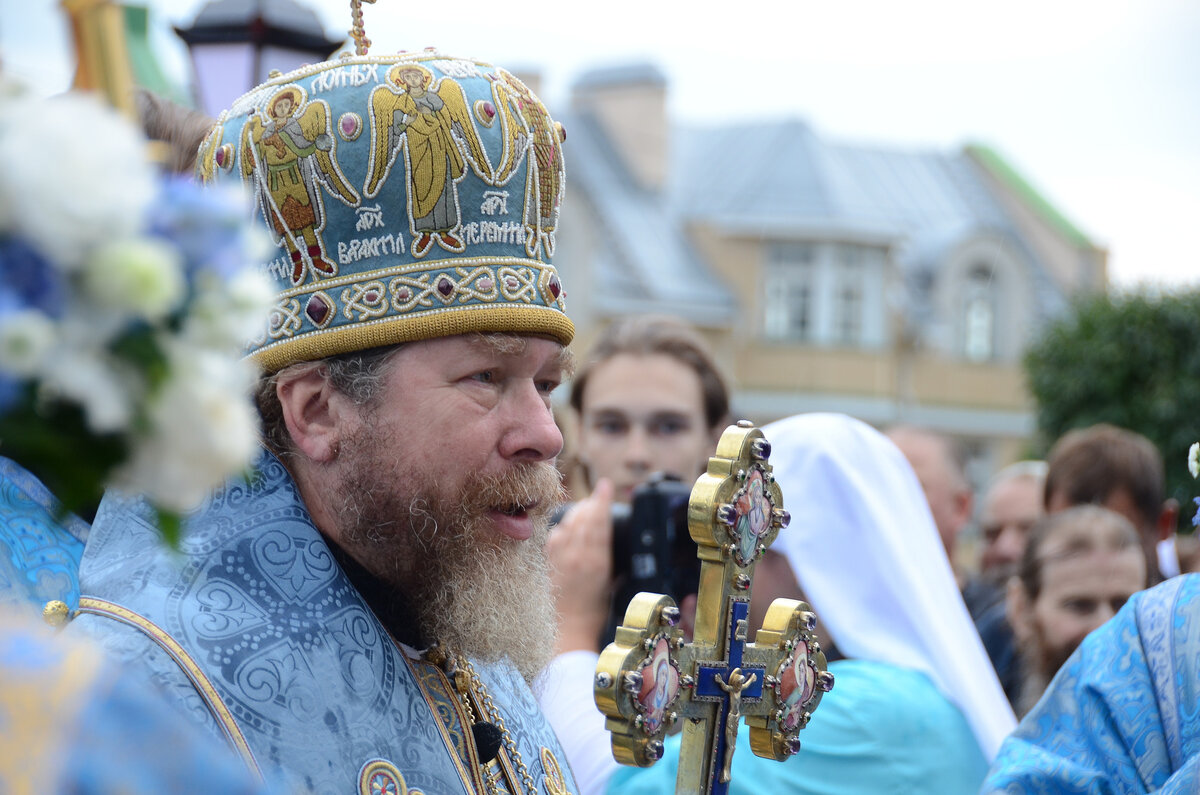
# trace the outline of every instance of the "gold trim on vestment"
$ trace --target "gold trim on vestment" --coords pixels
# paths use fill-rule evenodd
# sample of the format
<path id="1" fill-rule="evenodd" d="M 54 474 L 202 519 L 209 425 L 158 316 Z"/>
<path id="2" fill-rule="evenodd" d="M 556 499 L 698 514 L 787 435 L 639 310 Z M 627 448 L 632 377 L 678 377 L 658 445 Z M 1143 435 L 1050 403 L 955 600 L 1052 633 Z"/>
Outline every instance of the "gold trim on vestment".
<path id="1" fill-rule="evenodd" d="M 129 609 L 103 599 L 81 595 L 77 612 L 106 616 L 140 630 L 166 651 L 190 679 L 225 732 L 229 741 L 255 775 L 261 780 L 262 772 L 241 730 L 213 684 L 186 650 L 170 635 L 148 619 Z"/>
<path id="2" fill-rule="evenodd" d="M 454 745 L 445 722 L 440 715 L 439 706 L 447 704 L 454 710 L 458 724 L 462 727 L 464 744 L 468 752 L 474 759 L 478 759 L 478 751 L 475 745 L 474 737 L 463 706 L 458 698 L 452 685 L 439 667 L 431 663 L 412 659 L 398 646 L 399 653 L 432 713 L 444 743 L 460 773 L 464 783 L 474 792 L 483 793 L 487 791 L 480 764 L 475 764 L 468 770 Z M 415 670 L 418 665 L 441 679 L 447 697 L 445 702 L 438 702 L 426 688 L 423 677 Z"/>

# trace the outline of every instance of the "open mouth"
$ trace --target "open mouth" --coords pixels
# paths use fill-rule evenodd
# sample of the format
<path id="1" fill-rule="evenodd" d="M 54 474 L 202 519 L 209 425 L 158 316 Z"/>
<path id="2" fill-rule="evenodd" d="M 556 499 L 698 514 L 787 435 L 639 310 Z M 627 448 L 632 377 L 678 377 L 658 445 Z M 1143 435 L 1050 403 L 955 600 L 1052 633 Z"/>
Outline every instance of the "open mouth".
<path id="1" fill-rule="evenodd" d="M 506 506 L 498 506 L 495 510 L 500 513 L 507 516 L 519 518 L 524 518 L 532 508 L 537 507 L 536 503 L 526 506 L 527 505 L 514 504 Z"/>

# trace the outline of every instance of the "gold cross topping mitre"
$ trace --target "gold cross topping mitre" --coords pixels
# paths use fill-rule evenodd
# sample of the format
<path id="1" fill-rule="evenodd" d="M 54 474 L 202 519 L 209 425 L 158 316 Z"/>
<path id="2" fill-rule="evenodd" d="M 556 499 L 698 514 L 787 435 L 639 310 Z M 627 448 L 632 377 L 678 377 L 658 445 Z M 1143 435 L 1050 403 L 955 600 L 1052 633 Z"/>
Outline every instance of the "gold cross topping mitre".
<path id="1" fill-rule="evenodd" d="M 600 655 L 594 686 L 595 703 L 606 716 L 615 759 L 623 764 L 647 767 L 662 757 L 664 736 L 682 719 L 682 747 L 676 791 L 725 795 L 740 718 L 750 726 L 750 744 L 754 754 L 782 761 L 799 749 L 798 734 L 833 681 L 813 631 L 816 619 L 806 602 L 779 598 L 772 603 L 752 644 L 748 642 L 748 613 L 755 564 L 789 519 L 768 461 L 771 448 L 761 431 L 744 421 L 724 431 L 706 471 L 693 486 L 688 508 L 688 529 L 698 548 L 701 568 L 693 642 L 687 644 L 678 625 L 680 613 L 671 597 L 641 592 L 631 602 L 614 640 Z"/>

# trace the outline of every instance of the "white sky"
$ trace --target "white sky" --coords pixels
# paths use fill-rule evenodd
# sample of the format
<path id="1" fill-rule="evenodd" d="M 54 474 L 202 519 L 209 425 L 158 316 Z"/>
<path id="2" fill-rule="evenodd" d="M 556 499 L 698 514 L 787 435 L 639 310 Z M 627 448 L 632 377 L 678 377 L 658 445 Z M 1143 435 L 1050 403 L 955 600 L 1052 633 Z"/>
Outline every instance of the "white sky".
<path id="1" fill-rule="evenodd" d="M 993 146 L 1085 233 L 1110 250 L 1110 279 L 1120 287 L 1147 281 L 1168 286 L 1200 286 L 1200 3 L 1195 0 L 1008 0 L 1002 3 L 967 0 L 747 0 L 719 5 L 656 0 L 612 0 L 587 4 L 563 0 L 419 2 L 380 0 L 364 7 L 367 31 L 376 52 L 436 46 L 444 52 L 490 60 L 514 69 L 538 69 L 543 77 L 543 98 L 552 108 L 564 102 L 570 83 L 585 69 L 650 59 L 668 75 L 669 111 L 676 120 L 717 123 L 758 118 L 802 117 L 826 137 L 880 145 L 951 150 L 973 141 Z M 0 55 L 6 70 L 47 91 L 65 88 L 72 70 L 63 15 L 53 0 L 0 0 Z M 190 23 L 205 0 L 148 0 L 159 33 L 154 44 L 167 69 L 183 83 L 188 68 L 185 50 L 166 26 Z M 329 34 L 336 36 L 350 25 L 346 0 L 299 0 L 320 12 Z"/>

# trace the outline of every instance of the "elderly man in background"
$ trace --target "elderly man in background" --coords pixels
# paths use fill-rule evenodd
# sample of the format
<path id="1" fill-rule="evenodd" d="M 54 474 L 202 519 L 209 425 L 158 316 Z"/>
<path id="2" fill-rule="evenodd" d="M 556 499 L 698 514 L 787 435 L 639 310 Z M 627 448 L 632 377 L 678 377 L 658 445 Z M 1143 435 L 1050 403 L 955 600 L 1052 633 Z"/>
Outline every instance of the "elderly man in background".
<path id="1" fill-rule="evenodd" d="M 964 586 L 964 598 L 973 609 L 977 629 L 1007 696 L 1015 708 L 1019 696 L 1021 677 L 1017 644 L 1008 620 L 1005 597 L 1008 579 L 1015 573 L 1022 558 L 1031 529 L 1043 514 L 1043 493 L 1047 466 L 1044 461 L 1018 461 L 1004 468 L 993 477 L 982 500 L 980 523 L 984 546 L 981 554 L 980 573 Z"/>
<path id="2" fill-rule="evenodd" d="M 956 441 L 945 435 L 911 425 L 898 425 L 887 429 L 884 434 L 899 448 L 914 470 L 923 490 L 948 559 L 954 564 L 957 538 L 972 518 L 974 499 L 972 488 L 966 474 L 966 453 Z"/>

